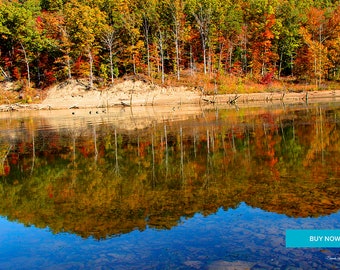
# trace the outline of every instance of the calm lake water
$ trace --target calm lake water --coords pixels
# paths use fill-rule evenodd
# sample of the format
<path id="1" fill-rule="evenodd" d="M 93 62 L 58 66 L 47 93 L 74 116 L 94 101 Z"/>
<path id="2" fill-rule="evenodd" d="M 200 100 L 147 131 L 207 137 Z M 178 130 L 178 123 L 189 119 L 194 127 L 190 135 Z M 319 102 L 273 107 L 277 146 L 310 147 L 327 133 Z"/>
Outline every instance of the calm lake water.
<path id="1" fill-rule="evenodd" d="M 181 106 L 160 110 L 155 108 L 59 111 L 1 113 L 0 120 L 0 269 L 340 269 L 340 248 L 285 248 L 285 233 L 287 229 L 340 229 L 340 103 L 319 103 L 321 104 L 267 105 L 262 107 L 188 108 Z"/>

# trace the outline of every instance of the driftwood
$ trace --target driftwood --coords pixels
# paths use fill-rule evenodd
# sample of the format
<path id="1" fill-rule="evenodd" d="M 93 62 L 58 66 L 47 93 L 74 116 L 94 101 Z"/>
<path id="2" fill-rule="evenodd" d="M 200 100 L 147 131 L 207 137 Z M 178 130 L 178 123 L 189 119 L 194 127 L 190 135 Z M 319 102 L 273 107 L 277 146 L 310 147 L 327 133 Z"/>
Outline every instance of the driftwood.
<path id="1" fill-rule="evenodd" d="M 283 101 L 284 98 L 286 94 L 284 91 L 281 96 L 280 100 Z"/>
<path id="2" fill-rule="evenodd" d="M 307 104 L 308 102 L 308 92 L 306 92 L 302 98 L 302 100 L 304 100 Z"/>
<path id="3" fill-rule="evenodd" d="M 205 99 L 207 98 L 202 98 L 203 101 L 214 104 L 215 103 L 217 102 L 215 100 Z"/>
<path id="4" fill-rule="evenodd" d="M 129 104 L 125 102 L 121 101 L 121 105 L 125 107 L 131 107 L 131 104 Z"/>
<path id="5" fill-rule="evenodd" d="M 240 96 L 236 94 L 234 98 L 229 98 L 229 99 L 228 103 L 231 104 L 235 104 L 237 100 Z"/>

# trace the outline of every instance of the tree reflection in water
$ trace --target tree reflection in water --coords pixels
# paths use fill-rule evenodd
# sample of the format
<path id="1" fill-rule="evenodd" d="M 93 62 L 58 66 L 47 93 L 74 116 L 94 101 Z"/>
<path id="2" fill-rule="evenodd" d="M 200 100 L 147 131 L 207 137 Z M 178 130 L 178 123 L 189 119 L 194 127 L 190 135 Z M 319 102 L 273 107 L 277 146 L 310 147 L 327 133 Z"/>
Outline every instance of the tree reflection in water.
<path id="1" fill-rule="evenodd" d="M 10 220 L 16 220 L 27 225 L 34 225 L 41 228 L 48 227 L 54 232 L 70 232 L 85 238 L 90 237 L 101 239 L 147 228 L 168 229 L 178 225 L 183 217 L 191 217 L 198 213 L 209 215 L 220 209 L 235 208 L 244 201 L 250 206 L 292 217 L 318 217 L 337 212 L 340 208 L 339 190 L 340 148 L 339 107 L 332 108 L 315 106 L 305 109 L 250 110 L 245 108 L 238 111 L 225 110 L 206 112 L 203 117 L 182 121 L 163 122 L 144 129 L 124 130 L 114 125 L 94 122 L 85 127 L 65 130 L 44 129 L 30 121 L 25 122 L 16 136 L 1 135 L 1 171 L 0 213 Z"/>

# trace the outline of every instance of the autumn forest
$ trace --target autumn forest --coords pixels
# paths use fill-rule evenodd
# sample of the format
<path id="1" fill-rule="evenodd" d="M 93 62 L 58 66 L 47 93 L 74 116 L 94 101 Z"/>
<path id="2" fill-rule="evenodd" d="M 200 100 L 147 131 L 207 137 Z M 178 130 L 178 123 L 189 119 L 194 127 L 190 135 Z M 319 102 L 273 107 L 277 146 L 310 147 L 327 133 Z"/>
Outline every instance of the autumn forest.
<path id="1" fill-rule="evenodd" d="M 44 88 L 52 84 L 72 78 L 88 78 L 90 88 L 95 84 L 109 84 L 119 77 L 139 74 L 163 83 L 168 80 L 177 81 L 184 81 L 195 73 L 216 78 L 228 77 L 245 78 L 265 84 L 273 79 L 288 78 L 320 86 L 324 81 L 339 80 L 340 54 L 340 8 L 339 1 L 329 0 L 233 0 L 153 0 L 149 1 L 133 0 L 22 0 L 18 1 L 0 0 L 0 81 L 9 80 L 21 83 L 23 88 Z"/>

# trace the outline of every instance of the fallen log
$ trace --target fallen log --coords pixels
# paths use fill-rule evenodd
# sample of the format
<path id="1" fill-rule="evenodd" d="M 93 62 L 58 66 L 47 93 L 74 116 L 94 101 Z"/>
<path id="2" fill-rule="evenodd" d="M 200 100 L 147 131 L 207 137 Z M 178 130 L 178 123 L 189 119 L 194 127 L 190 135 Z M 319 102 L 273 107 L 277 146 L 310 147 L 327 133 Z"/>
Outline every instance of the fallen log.
<path id="1" fill-rule="evenodd" d="M 206 102 L 214 104 L 215 102 L 216 104 L 216 101 L 204 98 L 202 100 Z"/>
<path id="2" fill-rule="evenodd" d="M 240 96 L 236 94 L 234 98 L 229 98 L 229 102 L 227 103 L 231 104 L 235 104 L 237 100 Z"/>
<path id="3" fill-rule="evenodd" d="M 131 104 L 126 103 L 122 101 L 121 100 L 121 105 L 125 107 L 131 107 Z"/>

